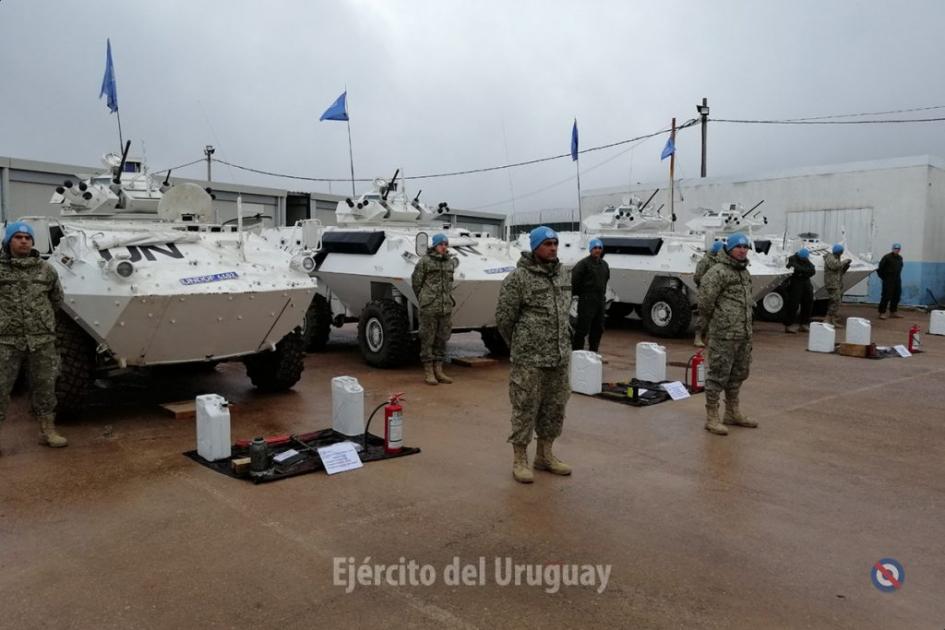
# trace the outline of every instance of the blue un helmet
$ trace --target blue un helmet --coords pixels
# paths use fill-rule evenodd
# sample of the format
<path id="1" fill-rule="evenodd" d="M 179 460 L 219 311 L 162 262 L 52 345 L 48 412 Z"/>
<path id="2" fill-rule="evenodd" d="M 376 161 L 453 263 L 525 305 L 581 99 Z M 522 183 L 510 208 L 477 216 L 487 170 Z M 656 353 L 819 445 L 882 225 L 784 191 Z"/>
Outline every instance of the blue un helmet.
<path id="1" fill-rule="evenodd" d="M 844 246 L 838 243 L 833 245 L 832 250 L 831 250 L 833 254 L 838 256 L 844 252 Z"/>
<path id="2" fill-rule="evenodd" d="M 603 245 L 602 240 L 598 238 L 594 238 L 589 241 L 588 246 L 588 252 L 598 247 L 603 249 Z"/>
<path id="3" fill-rule="evenodd" d="M 442 233 L 437 233 L 432 236 L 431 242 L 433 248 L 443 243 L 448 243 L 448 238 L 446 234 Z"/>
<path id="4" fill-rule="evenodd" d="M 892 250 L 898 251 L 901 250 L 901 244 L 897 242 L 898 243 L 893 243 L 892 248 Z"/>
<path id="5" fill-rule="evenodd" d="M 717 253 L 722 249 L 723 245 L 722 241 L 716 241 L 712 244 L 710 249 L 711 253 L 715 254 Z"/>
<path id="6" fill-rule="evenodd" d="M 802 259 L 808 259 L 810 254 L 809 250 L 805 247 L 801 247 L 797 252 L 797 256 Z"/>
<path id="7" fill-rule="evenodd" d="M 740 246 L 750 247 L 750 242 L 748 238 L 744 233 L 736 232 L 728 237 L 725 246 L 726 251 L 729 252 L 733 249 Z"/>
<path id="8" fill-rule="evenodd" d="M 3 242 L 5 244 L 17 233 L 24 233 L 28 235 L 35 241 L 35 237 L 33 229 L 29 224 L 21 221 L 17 221 L 7 225 L 4 233 Z"/>
<path id="9" fill-rule="evenodd" d="M 529 234 L 530 246 L 530 250 L 533 251 L 539 247 L 544 241 L 552 239 L 558 239 L 558 235 L 552 228 L 545 226 L 540 226 L 533 229 Z"/>

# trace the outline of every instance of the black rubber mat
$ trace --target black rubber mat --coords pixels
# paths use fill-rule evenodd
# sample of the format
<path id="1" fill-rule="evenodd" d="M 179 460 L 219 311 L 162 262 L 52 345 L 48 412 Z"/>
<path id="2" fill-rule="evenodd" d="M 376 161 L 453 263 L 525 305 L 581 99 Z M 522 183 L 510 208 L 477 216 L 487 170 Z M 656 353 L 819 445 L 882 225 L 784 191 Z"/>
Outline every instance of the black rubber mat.
<path id="1" fill-rule="evenodd" d="M 216 461 L 208 461 L 197 454 L 196 450 L 185 452 L 183 455 L 210 469 L 230 477 L 256 483 L 264 483 L 325 470 L 321 460 L 316 452 L 303 450 L 298 442 L 292 441 L 270 448 L 270 454 L 275 455 L 293 448 L 301 453 L 295 461 L 283 465 L 275 464 L 264 474 L 257 476 L 239 476 L 233 473 L 230 460 L 249 456 L 249 447 L 233 445 L 230 458 Z M 398 453 L 385 453 L 384 448 L 384 439 L 368 433 L 367 447 L 359 453 L 362 462 L 366 463 L 402 457 L 419 453 L 421 449 L 413 447 L 403 447 Z M 361 445 L 363 436 L 351 437 L 338 433 L 331 429 L 327 429 L 300 437 L 302 442 L 311 449 L 315 449 L 344 441 L 351 441 Z"/>
<path id="2" fill-rule="evenodd" d="M 602 393 L 593 396 L 604 399 L 638 407 L 649 406 L 672 400 L 669 394 L 660 385 L 673 381 L 650 382 L 634 378 L 627 382 L 602 383 Z M 686 385 L 687 390 L 692 394 L 691 389 Z M 640 390 L 647 390 L 641 394 Z"/>

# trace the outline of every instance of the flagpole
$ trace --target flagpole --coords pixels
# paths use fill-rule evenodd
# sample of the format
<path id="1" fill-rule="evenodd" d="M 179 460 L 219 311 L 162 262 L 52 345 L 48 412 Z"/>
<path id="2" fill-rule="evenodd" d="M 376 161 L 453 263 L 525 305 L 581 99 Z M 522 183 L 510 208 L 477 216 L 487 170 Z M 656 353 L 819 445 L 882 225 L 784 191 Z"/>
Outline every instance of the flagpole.
<path id="1" fill-rule="evenodd" d="M 121 125 L 120 116 L 120 110 L 116 109 L 117 122 L 119 134 L 120 142 L 119 146 L 123 149 L 124 145 Z"/>
<path id="2" fill-rule="evenodd" d="M 582 204 L 581 197 L 581 189 L 580 176 L 579 159 L 574 161 L 576 165 L 577 185 L 578 207 L 579 213 L 579 220 L 583 220 Z M 572 224 L 572 228 L 574 227 Z"/>
<path id="3" fill-rule="evenodd" d="M 351 177 L 352 193 L 352 198 L 356 197 L 355 186 L 355 180 L 353 162 L 353 157 L 351 137 L 350 126 L 350 120 L 346 120 L 348 134 L 349 148 L 349 157 Z"/>
<path id="4" fill-rule="evenodd" d="M 674 192 L 674 176 L 675 154 L 676 117 L 672 118 L 671 135 L 671 141 L 674 149 L 670 157 L 670 200 L 671 230 L 675 230 Z"/>

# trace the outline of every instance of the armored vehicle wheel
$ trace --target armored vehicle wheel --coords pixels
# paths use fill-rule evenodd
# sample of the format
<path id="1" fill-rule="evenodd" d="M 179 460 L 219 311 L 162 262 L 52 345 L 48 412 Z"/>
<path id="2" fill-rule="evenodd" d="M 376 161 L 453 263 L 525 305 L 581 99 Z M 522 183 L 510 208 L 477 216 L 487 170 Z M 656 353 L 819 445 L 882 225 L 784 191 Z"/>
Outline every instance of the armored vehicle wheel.
<path id="1" fill-rule="evenodd" d="M 786 301 L 786 291 L 782 286 L 766 294 L 757 302 L 755 310 L 755 315 L 759 320 L 770 322 L 780 321 L 783 317 L 783 312 Z"/>
<path id="2" fill-rule="evenodd" d="M 496 327 L 482 328 L 480 332 L 482 340 L 491 355 L 501 357 L 507 357 L 510 353 L 510 349 Z"/>
<path id="3" fill-rule="evenodd" d="M 66 415 L 77 413 L 86 407 L 94 382 L 96 365 L 94 340 L 72 320 L 64 314 L 57 316 L 57 345 L 60 355 L 60 369 L 56 384 L 57 414 Z"/>
<path id="4" fill-rule="evenodd" d="M 304 343 L 301 333 L 297 330 L 288 334 L 277 343 L 275 350 L 255 354 L 244 359 L 248 375 L 254 386 L 263 391 L 272 392 L 288 390 L 300 380 L 304 365 Z"/>
<path id="5" fill-rule="evenodd" d="M 410 355 L 411 344 L 408 318 L 405 308 L 394 300 L 380 299 L 369 302 L 361 312 L 358 324 L 358 342 L 363 356 L 370 365 L 383 368 L 395 367 L 404 363 Z"/>
<path id="6" fill-rule="evenodd" d="M 686 333 L 690 324 L 692 312 L 688 299 L 684 293 L 671 287 L 662 287 L 649 292 L 642 305 L 641 312 L 644 328 L 651 334 L 661 337 L 668 337 L 679 336 Z"/>
<path id="7" fill-rule="evenodd" d="M 324 350 L 329 339 L 332 320 L 332 315 L 329 302 L 324 296 L 316 294 L 307 310 L 303 335 L 305 351 L 310 352 L 316 352 Z"/>

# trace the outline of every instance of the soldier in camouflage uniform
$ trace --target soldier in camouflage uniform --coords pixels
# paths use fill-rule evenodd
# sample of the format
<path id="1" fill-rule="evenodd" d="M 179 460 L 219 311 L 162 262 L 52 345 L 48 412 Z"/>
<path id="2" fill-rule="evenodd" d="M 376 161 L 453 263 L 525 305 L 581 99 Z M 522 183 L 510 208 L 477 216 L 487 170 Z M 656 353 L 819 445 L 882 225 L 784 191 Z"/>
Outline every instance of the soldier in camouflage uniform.
<path id="1" fill-rule="evenodd" d="M 824 256 L 824 277 L 825 287 L 829 296 L 829 304 L 825 321 L 832 324 L 836 327 L 844 327 L 839 314 L 839 310 L 842 299 L 842 276 L 847 272 L 852 260 L 841 261 L 841 257 L 844 251 L 843 244 L 836 244 L 832 246 L 832 251 Z"/>
<path id="2" fill-rule="evenodd" d="M 747 255 L 750 244 L 748 238 L 739 232 L 728 237 L 724 250 L 717 255 L 717 262 L 701 279 L 698 307 L 704 318 L 708 335 L 708 369 L 705 388 L 707 418 L 705 428 L 713 434 L 728 435 L 727 424 L 752 428 L 759 426 L 739 411 L 739 393 L 741 385 L 748 378 L 752 348 L 752 314 L 753 306 L 750 274 L 747 269 Z M 725 392 L 725 413 L 723 421 L 718 418 L 721 391 Z"/>
<path id="3" fill-rule="evenodd" d="M 520 483 L 532 483 L 533 474 L 528 462 L 526 449 L 535 433 L 539 439 L 533 467 L 559 475 L 571 475 L 571 468 L 553 455 L 552 444 L 561 435 L 566 404 L 570 395 L 569 371 L 571 347 L 569 312 L 571 297 L 570 274 L 557 258 L 558 235 L 548 227 L 540 226 L 530 233 L 531 252 L 523 252 L 515 270 L 506 277 L 501 286 L 496 313 L 496 322 L 498 330 L 510 348 L 511 362 L 509 392 L 512 409 L 512 432 L 508 440 L 514 446 L 513 477 Z"/>
<path id="4" fill-rule="evenodd" d="M 12 388 L 23 364 L 29 369 L 32 409 L 40 424 L 40 443 L 53 447 L 64 447 L 69 442 L 56 431 L 55 422 L 56 395 L 55 388 L 59 365 L 59 357 L 56 345 L 56 313 L 63 301 L 63 291 L 56 271 L 39 257 L 38 252 L 33 249 L 33 230 L 27 223 L 15 222 L 7 226 L 0 252 L 0 425 L 5 418 Z"/>
<path id="5" fill-rule="evenodd" d="M 452 295 L 454 271 L 458 263 L 457 259 L 449 254 L 447 235 L 438 232 L 431 239 L 431 246 L 424 257 L 419 260 L 412 275 L 412 287 L 419 303 L 419 335 L 421 346 L 421 357 L 425 371 L 425 383 L 432 385 L 443 383 L 448 384 L 454 381 L 443 372 L 443 362 L 446 358 L 446 345 L 451 335 L 452 326 L 451 319 L 454 302 Z"/>
<path id="6" fill-rule="evenodd" d="M 702 278 L 705 274 L 717 261 L 717 255 L 722 247 L 722 241 L 716 240 L 700 260 L 697 264 L 694 274 L 693 280 L 697 288 L 700 286 Z M 694 345 L 697 347 L 704 347 L 705 345 L 703 338 L 705 327 L 704 317 L 703 319 L 701 312 L 697 310 L 697 317 L 695 325 Z"/>

